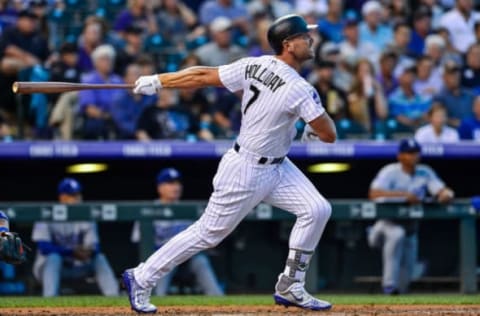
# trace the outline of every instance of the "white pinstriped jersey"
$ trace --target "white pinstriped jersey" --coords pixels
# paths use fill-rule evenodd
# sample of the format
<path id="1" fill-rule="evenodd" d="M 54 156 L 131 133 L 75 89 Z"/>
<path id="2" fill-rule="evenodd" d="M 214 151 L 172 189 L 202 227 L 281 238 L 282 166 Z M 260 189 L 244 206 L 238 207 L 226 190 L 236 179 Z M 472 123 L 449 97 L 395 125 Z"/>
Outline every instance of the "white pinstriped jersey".
<path id="1" fill-rule="evenodd" d="M 237 140 L 240 145 L 247 150 L 265 157 L 281 157 L 286 155 L 296 134 L 295 123 L 301 117 L 305 122 L 309 122 L 321 115 L 325 112 L 318 94 L 315 89 L 290 66 L 273 56 L 262 56 L 260 57 L 249 57 L 241 59 L 231 64 L 220 66 L 219 71 L 220 79 L 225 87 L 233 92 L 243 90 L 243 94 L 241 110 L 243 115 L 240 131 Z"/>

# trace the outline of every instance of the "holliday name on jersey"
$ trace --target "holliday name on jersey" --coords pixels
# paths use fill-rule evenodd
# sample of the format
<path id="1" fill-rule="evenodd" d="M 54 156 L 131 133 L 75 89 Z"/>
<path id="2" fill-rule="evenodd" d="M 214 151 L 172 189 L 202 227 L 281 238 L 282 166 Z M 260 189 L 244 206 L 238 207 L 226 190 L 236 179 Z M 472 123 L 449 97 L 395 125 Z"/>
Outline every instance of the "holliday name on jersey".
<path id="1" fill-rule="evenodd" d="M 273 72 L 264 67 L 260 72 L 261 65 L 257 64 L 253 64 L 251 65 L 247 65 L 245 69 L 245 80 L 250 78 L 255 80 L 263 84 L 273 92 L 275 92 L 279 87 L 283 86 L 286 82 L 281 78 Z"/>

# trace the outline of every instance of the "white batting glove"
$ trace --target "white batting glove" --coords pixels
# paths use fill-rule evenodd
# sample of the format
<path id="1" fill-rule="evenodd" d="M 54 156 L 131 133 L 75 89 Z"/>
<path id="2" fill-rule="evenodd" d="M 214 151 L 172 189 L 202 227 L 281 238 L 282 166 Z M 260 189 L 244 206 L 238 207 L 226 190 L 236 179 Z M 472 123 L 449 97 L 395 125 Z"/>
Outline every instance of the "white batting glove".
<path id="1" fill-rule="evenodd" d="M 162 85 L 158 77 L 158 75 L 150 75 L 148 76 L 141 76 L 136 80 L 135 85 L 133 92 L 136 94 L 151 95 L 155 95 L 160 88 L 162 88 Z"/>
<path id="2" fill-rule="evenodd" d="M 309 124 L 306 124 L 302 135 L 301 138 L 301 142 L 303 142 L 318 141 L 319 139 L 317 135 L 316 135 L 314 131 Z"/>

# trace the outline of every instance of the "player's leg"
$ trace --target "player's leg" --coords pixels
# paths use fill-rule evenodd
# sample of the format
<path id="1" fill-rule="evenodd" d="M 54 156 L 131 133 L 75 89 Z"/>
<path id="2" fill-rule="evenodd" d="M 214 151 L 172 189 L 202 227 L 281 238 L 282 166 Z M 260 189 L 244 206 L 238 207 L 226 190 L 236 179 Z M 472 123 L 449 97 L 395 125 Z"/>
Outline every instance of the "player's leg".
<path id="1" fill-rule="evenodd" d="M 110 265 L 107 259 L 104 254 L 100 253 L 94 257 L 93 262 L 93 266 L 95 273 L 97 283 L 103 295 L 108 296 L 119 296 L 119 289 L 118 282 Z"/>
<path id="2" fill-rule="evenodd" d="M 211 265 L 209 258 L 203 253 L 199 253 L 191 258 L 189 263 L 189 267 L 191 271 L 195 274 L 196 280 L 205 295 L 216 296 L 220 296 L 225 294 L 221 288 Z"/>
<path id="3" fill-rule="evenodd" d="M 305 291 L 304 285 L 306 272 L 308 268 L 310 260 L 323 232 L 331 213 L 331 205 L 318 191 L 309 180 L 290 160 L 286 159 L 280 168 L 280 181 L 275 189 L 266 197 L 265 202 L 293 213 L 297 218 L 290 235 L 289 244 L 289 252 L 284 272 L 279 275 L 279 280 L 275 286 L 276 292 L 274 297 L 277 303 L 288 306 L 292 305 L 314 310 L 329 309 L 332 304 L 314 298 Z"/>
<path id="4" fill-rule="evenodd" d="M 401 270 L 401 263 L 404 251 L 405 229 L 401 226 L 386 220 L 383 220 L 384 235 L 385 237 L 382 254 L 383 262 L 383 269 L 382 284 L 385 294 L 397 294 L 399 291 L 399 281 Z"/>
<path id="5" fill-rule="evenodd" d="M 43 296 L 48 297 L 57 296 L 59 293 L 61 277 L 61 273 L 63 262 L 63 258 L 59 254 L 53 253 L 47 256 L 46 256 L 41 273 L 41 280 L 43 288 Z"/>
<path id="6" fill-rule="evenodd" d="M 401 262 L 401 269 L 402 273 L 400 274 L 399 283 L 399 289 L 402 294 L 408 292 L 409 286 L 412 280 L 414 275 L 414 271 L 417 264 L 418 254 L 418 239 L 417 234 L 413 234 L 405 237 L 404 240 L 403 250 L 403 254 Z"/>
<path id="7" fill-rule="evenodd" d="M 141 293 L 141 301 L 147 306 L 151 305 L 146 297 L 149 297 L 149 292 L 155 285 L 157 281 L 175 267 L 201 251 L 215 246 L 225 238 L 251 210 L 255 206 L 270 192 L 276 180 L 275 165 L 257 165 L 248 162 L 231 149 L 223 157 L 213 181 L 214 190 L 205 211 L 199 220 L 185 230 L 176 235 L 149 257 L 145 263 L 140 265 L 136 269 L 127 270 L 123 282 L 135 284 L 137 291 L 132 291 Z M 132 300 L 133 294 L 129 291 L 130 302 L 135 309 Z"/>
<path id="8" fill-rule="evenodd" d="M 154 294 L 158 296 L 163 296 L 167 295 L 168 291 L 169 288 L 174 275 L 175 275 L 177 269 L 175 267 L 174 269 L 164 276 L 158 280 L 156 285 L 154 289 Z"/>

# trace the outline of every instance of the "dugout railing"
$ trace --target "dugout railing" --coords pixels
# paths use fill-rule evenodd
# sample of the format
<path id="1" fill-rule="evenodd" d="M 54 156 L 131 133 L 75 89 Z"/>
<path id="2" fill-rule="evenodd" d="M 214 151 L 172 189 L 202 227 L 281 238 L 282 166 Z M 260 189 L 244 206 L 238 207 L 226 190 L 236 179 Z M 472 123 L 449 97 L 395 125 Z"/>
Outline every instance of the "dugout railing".
<path id="1" fill-rule="evenodd" d="M 152 238 L 145 238 L 153 235 L 153 225 L 151 224 L 154 219 L 195 219 L 199 217 L 204 209 L 206 202 L 202 201 L 183 202 L 173 205 L 160 205 L 149 202 L 138 201 L 134 202 L 91 202 L 78 205 L 66 205 L 55 203 L 0 203 L 0 209 L 5 210 L 12 221 L 31 223 L 37 221 L 66 221 L 87 220 L 112 222 L 117 221 L 139 221 L 142 235 L 140 247 L 140 258 L 145 259 L 154 247 Z M 332 200 L 333 210 L 331 220 L 339 220 L 368 221 L 381 218 L 431 220 L 457 220 L 459 227 L 458 264 L 460 268 L 460 293 L 477 293 L 477 279 L 476 275 L 477 263 L 477 242 L 476 223 L 478 215 L 471 205 L 469 200 L 459 199 L 448 205 L 440 205 L 435 203 L 412 206 L 401 204 L 379 204 L 364 200 Z M 288 221 L 294 219 L 293 215 L 265 204 L 260 204 L 246 217 L 246 221 Z M 315 290 L 318 274 L 316 268 L 319 265 L 311 264 L 308 288 Z"/>

